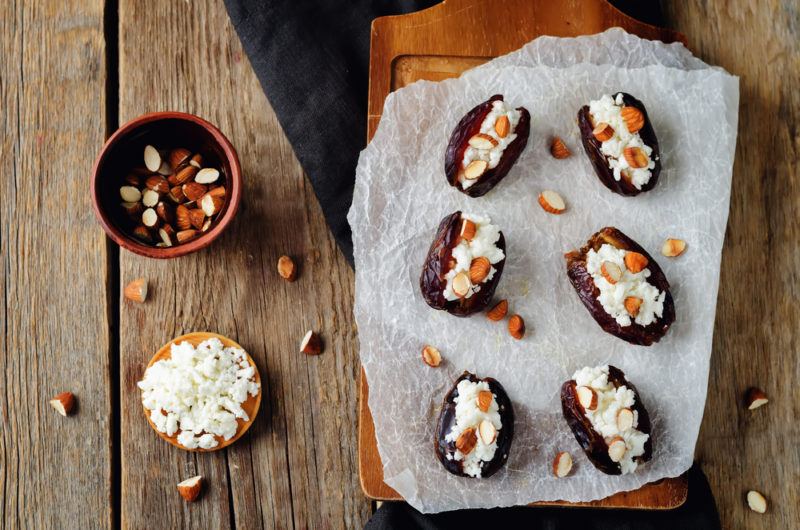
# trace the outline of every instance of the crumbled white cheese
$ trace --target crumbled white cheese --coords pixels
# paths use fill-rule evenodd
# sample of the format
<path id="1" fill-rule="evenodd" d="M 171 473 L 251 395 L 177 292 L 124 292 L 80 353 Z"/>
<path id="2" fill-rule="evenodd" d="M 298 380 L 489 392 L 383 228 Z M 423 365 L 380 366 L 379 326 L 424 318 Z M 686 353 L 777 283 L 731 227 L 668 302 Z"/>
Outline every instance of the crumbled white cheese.
<path id="1" fill-rule="evenodd" d="M 631 182 L 637 190 L 642 188 L 651 178 L 651 171 L 655 166 L 655 161 L 651 159 L 652 148 L 644 143 L 639 133 L 631 133 L 628 128 L 621 114 L 623 103 L 622 93 L 617 94 L 616 100 L 609 95 L 603 95 L 599 100 L 591 101 L 589 105 L 589 110 L 594 125 L 603 122 L 607 123 L 614 129 L 614 135 L 608 140 L 601 143 L 601 151 L 607 158 L 609 168 L 613 170 L 614 179 L 619 181 L 623 172 L 629 175 Z M 631 168 L 624 156 L 624 149 L 628 147 L 638 147 L 647 155 L 649 163 L 645 168 Z"/>
<path id="2" fill-rule="evenodd" d="M 484 443 L 477 431 L 480 424 L 484 419 L 490 421 L 499 433 L 502 426 L 498 403 L 494 394 L 492 394 L 492 400 L 487 412 L 481 411 L 477 403 L 477 397 L 480 391 L 490 391 L 488 383 L 484 381 L 474 382 L 464 379 L 457 384 L 458 396 L 453 400 L 456 404 L 455 417 L 455 422 L 450 432 L 446 434 L 445 440 L 449 442 L 455 442 L 464 430 L 472 427 L 476 429 L 477 443 L 475 447 L 469 454 L 465 455 L 456 449 L 452 457 L 448 454 L 447 458 L 461 461 L 464 473 L 473 477 L 481 477 L 481 462 L 487 462 L 492 460 L 497 449 L 497 439 L 499 435 L 488 445 Z"/>
<path id="3" fill-rule="evenodd" d="M 443 295 L 449 301 L 459 300 L 458 295 L 452 290 L 452 280 L 460 272 L 465 271 L 469 273 L 470 265 L 475 258 L 482 256 L 487 258 L 492 265 L 497 264 L 505 258 L 504 252 L 496 244 L 500 237 L 500 230 L 498 226 L 491 224 L 491 219 L 485 216 L 462 214 L 462 220 L 467 219 L 476 224 L 476 232 L 471 242 L 463 239 L 452 249 L 452 257 L 455 261 L 455 266 L 445 274 L 447 282 Z M 465 298 L 469 298 L 481 289 L 481 285 L 472 285 Z M 497 270 L 491 266 L 489 273 L 482 283 L 490 282 Z"/>
<path id="4" fill-rule="evenodd" d="M 633 409 L 633 422 L 632 427 L 624 431 L 620 431 L 617 424 L 617 414 L 620 409 L 625 408 L 632 409 L 635 402 L 635 393 L 623 385 L 616 389 L 608 380 L 608 366 L 585 367 L 575 372 L 572 378 L 578 386 L 586 386 L 594 389 L 598 397 L 598 404 L 596 410 L 586 410 L 585 414 L 594 428 L 607 442 L 618 435 L 625 441 L 626 451 L 619 463 L 623 475 L 635 471 L 638 465 L 634 459 L 644 453 L 644 446 L 650 436 L 638 430 L 638 412 Z"/>
<path id="5" fill-rule="evenodd" d="M 661 292 L 646 280 L 651 275 L 651 271 L 647 268 L 638 273 L 633 273 L 627 269 L 624 262 L 625 250 L 619 249 L 609 244 L 603 244 L 597 252 L 593 249 L 589 250 L 586 256 L 586 266 L 600 292 L 597 299 L 607 313 L 613 317 L 620 326 L 631 326 L 631 317 L 625 307 L 624 302 L 627 297 L 636 297 L 642 300 L 638 313 L 634 320 L 638 325 L 647 326 L 662 316 L 666 292 Z M 607 261 L 619 266 L 622 272 L 622 276 L 616 284 L 612 284 L 603 277 L 601 270 L 602 264 Z"/>
<path id="6" fill-rule="evenodd" d="M 469 145 L 465 151 L 462 163 L 462 168 L 466 168 L 473 160 L 483 160 L 488 162 L 488 169 L 496 168 L 506 147 L 517 138 L 515 130 L 520 118 L 520 112 L 500 100 L 495 100 L 492 104 L 492 108 L 485 118 L 481 125 L 480 132 L 492 137 L 498 142 L 492 149 L 478 149 Z M 503 115 L 507 115 L 510 126 L 508 134 L 502 139 L 495 130 L 495 124 L 498 118 Z M 467 179 L 461 174 L 459 180 L 463 189 L 467 189 L 480 179 Z"/>
<path id="7" fill-rule="evenodd" d="M 217 436 L 228 440 L 236 434 L 238 428 L 237 419 L 250 420 L 241 405 L 250 397 L 258 394 L 260 385 L 255 382 L 255 369 L 248 361 L 246 354 L 241 348 L 223 347 L 222 342 L 215 337 L 202 342 L 195 348 L 188 341 L 171 345 L 171 358 L 158 361 L 148 368 L 138 385 L 142 392 L 142 402 L 145 408 L 150 411 L 150 419 L 159 431 L 171 436 L 178 432 L 177 442 L 188 449 L 200 448 L 209 449 L 218 445 Z"/>

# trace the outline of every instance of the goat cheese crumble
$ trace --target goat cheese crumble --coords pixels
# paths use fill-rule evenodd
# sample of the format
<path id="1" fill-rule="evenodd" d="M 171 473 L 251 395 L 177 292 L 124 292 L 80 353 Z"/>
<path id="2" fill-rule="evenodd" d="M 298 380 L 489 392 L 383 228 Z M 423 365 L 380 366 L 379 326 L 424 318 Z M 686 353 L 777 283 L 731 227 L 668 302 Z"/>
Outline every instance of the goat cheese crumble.
<path id="1" fill-rule="evenodd" d="M 461 168 L 466 168 L 470 163 L 476 160 L 485 160 L 488 164 L 488 169 L 496 168 L 506 147 L 517 138 L 515 130 L 520 118 L 520 112 L 509 106 L 502 100 L 494 100 L 490 111 L 482 123 L 479 132 L 492 137 L 498 143 L 490 149 L 480 149 L 470 146 L 465 150 Z M 495 130 L 497 119 L 504 115 L 508 117 L 510 128 L 505 137 L 500 137 Z M 466 179 L 462 173 L 459 178 L 463 190 L 471 187 L 479 179 Z"/>
<path id="2" fill-rule="evenodd" d="M 229 441 L 238 431 L 237 418 L 248 422 L 249 418 L 242 405 L 250 396 L 257 396 L 260 386 L 255 380 L 255 368 L 249 362 L 245 351 L 239 348 L 225 347 L 219 339 L 211 338 L 200 343 L 196 348 L 187 341 L 171 345 L 171 357 L 157 362 L 148 368 L 138 386 L 142 391 L 142 402 L 145 408 L 150 411 L 150 418 L 159 432 L 172 436 L 177 432 L 177 442 L 188 449 L 210 449 L 218 445 L 217 436 Z"/>
<path id="3" fill-rule="evenodd" d="M 632 322 L 631 317 L 626 308 L 624 302 L 627 297 L 636 297 L 642 300 L 639 310 L 633 321 L 642 326 L 647 326 L 662 316 L 666 292 L 659 291 L 658 288 L 647 282 L 647 278 L 651 275 L 651 271 L 647 268 L 638 273 L 633 273 L 627 269 L 624 260 L 626 251 L 615 247 L 610 244 L 603 244 L 598 251 L 590 249 L 586 256 L 586 266 L 600 292 L 597 299 L 608 314 L 613 317 L 620 326 L 629 326 Z M 622 275 L 619 281 L 613 285 L 602 274 L 601 267 L 604 262 L 612 262 L 621 268 Z"/>
<path id="4" fill-rule="evenodd" d="M 596 410 L 586 410 L 585 415 L 590 420 L 593 427 L 607 442 L 618 435 L 625 441 L 626 450 L 622 459 L 618 462 L 623 475 L 635 471 L 639 464 L 633 459 L 644 454 L 644 446 L 650 435 L 638 430 L 638 412 L 631 408 L 635 405 L 635 393 L 624 385 L 616 388 L 608 380 L 609 367 L 606 365 L 597 367 L 585 367 L 575 372 L 572 378 L 578 386 L 585 386 L 594 389 L 598 397 L 598 404 Z M 619 429 L 617 422 L 617 413 L 624 408 L 632 409 L 633 414 L 633 422 L 631 427 L 623 431 Z"/>
<path id="5" fill-rule="evenodd" d="M 613 170 L 614 179 L 620 181 L 623 174 L 627 175 L 634 187 L 639 190 L 650 180 L 655 163 L 651 158 L 652 148 L 646 145 L 638 132 L 633 133 L 629 131 L 626 123 L 621 114 L 623 103 L 623 93 L 618 93 L 614 99 L 609 95 L 604 95 L 598 100 L 590 101 L 589 110 L 594 125 L 603 122 L 608 123 L 614 130 L 613 137 L 601 143 L 601 151 L 607 158 L 609 168 Z M 624 155 L 624 149 L 630 147 L 639 147 L 648 158 L 648 165 L 643 168 L 631 168 Z"/>
<path id="6" fill-rule="evenodd" d="M 445 435 L 445 441 L 454 442 L 458 439 L 462 432 L 470 428 L 477 429 L 483 420 L 489 420 L 498 432 L 502 427 L 496 395 L 492 394 L 492 400 L 487 412 L 483 412 L 478 406 L 478 394 L 482 391 L 491 391 L 486 381 L 474 382 L 464 379 L 458 383 L 457 388 L 458 395 L 453 399 L 456 404 L 454 425 L 449 433 Z M 481 477 L 481 462 L 493 460 L 497 447 L 497 435 L 488 446 L 478 434 L 476 446 L 465 456 L 457 448 L 451 458 L 462 462 L 463 472 L 471 477 Z"/>
<path id="7" fill-rule="evenodd" d="M 455 261 L 455 265 L 446 273 L 445 278 L 447 282 L 443 295 L 447 301 L 459 300 L 459 296 L 453 291 L 453 278 L 460 272 L 464 271 L 468 273 L 473 260 L 478 257 L 486 257 L 493 266 L 505 258 L 504 252 L 496 244 L 500 237 L 500 230 L 498 226 L 491 224 L 491 219 L 485 216 L 461 214 L 462 223 L 465 218 L 476 224 L 476 235 L 470 240 L 463 239 L 452 249 L 452 257 Z M 473 284 L 464 298 L 469 298 L 480 290 L 481 286 Z M 481 283 L 490 282 L 497 270 L 492 266 L 488 274 Z"/>

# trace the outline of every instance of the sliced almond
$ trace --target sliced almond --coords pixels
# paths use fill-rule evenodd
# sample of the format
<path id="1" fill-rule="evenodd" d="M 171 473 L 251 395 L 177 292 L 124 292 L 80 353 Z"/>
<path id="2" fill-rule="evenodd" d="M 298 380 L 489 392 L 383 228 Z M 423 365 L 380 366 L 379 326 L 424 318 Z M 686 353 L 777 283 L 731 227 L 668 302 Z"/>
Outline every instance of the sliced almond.
<path id="1" fill-rule="evenodd" d="M 469 276 L 466 271 L 458 272 L 452 280 L 452 289 L 455 294 L 460 298 L 465 298 L 469 293 L 471 288 L 471 284 Z"/>
<path id="2" fill-rule="evenodd" d="M 562 139 L 558 137 L 554 137 L 551 144 L 550 149 L 551 154 L 554 158 L 559 159 L 564 159 L 569 157 L 571 153 Z"/>
<path id="3" fill-rule="evenodd" d="M 73 394 L 70 392 L 62 392 L 49 401 L 49 404 L 63 416 L 68 416 L 74 408 L 75 399 Z"/>
<path id="4" fill-rule="evenodd" d="M 750 387 L 746 393 L 745 404 L 749 410 L 753 410 L 758 408 L 768 403 L 768 398 L 766 394 L 760 389 L 755 387 Z"/>
<path id="5" fill-rule="evenodd" d="M 468 143 L 471 147 L 482 150 L 488 150 L 494 148 L 498 143 L 496 139 L 489 135 L 483 133 L 479 133 L 469 138 Z"/>
<path id="6" fill-rule="evenodd" d="M 642 129 L 644 125 L 644 115 L 638 108 L 630 106 L 624 106 L 621 110 L 621 116 L 625 122 L 628 129 L 631 133 L 635 133 Z"/>
<path id="7" fill-rule="evenodd" d="M 493 398 L 492 392 L 485 390 L 481 390 L 478 394 L 476 399 L 477 405 L 480 410 L 484 412 L 488 412 L 492 402 Z"/>
<path id="8" fill-rule="evenodd" d="M 190 201 L 197 201 L 201 199 L 207 192 L 207 188 L 205 185 L 195 182 L 188 182 L 182 186 L 182 190 L 186 198 Z"/>
<path id="9" fill-rule="evenodd" d="M 679 239 L 666 239 L 662 247 L 661 251 L 663 256 L 670 257 L 676 257 L 680 255 L 685 251 L 686 247 L 686 241 Z"/>
<path id="10" fill-rule="evenodd" d="M 541 192 L 538 198 L 539 205 L 546 211 L 555 214 L 560 214 L 564 212 L 566 207 L 563 199 L 556 191 L 546 190 Z"/>
<path id="11" fill-rule="evenodd" d="M 145 165 L 149 171 L 153 173 L 157 172 L 160 167 L 162 162 L 160 153 L 154 147 L 150 145 L 146 145 L 144 149 L 144 161 Z"/>
<path id="12" fill-rule="evenodd" d="M 765 513 L 767 509 L 767 502 L 764 496 L 760 492 L 753 490 L 749 490 L 746 496 L 747 503 L 750 509 L 755 512 L 761 514 Z"/>
<path id="13" fill-rule="evenodd" d="M 525 325 L 524 321 L 520 315 L 514 314 L 509 319 L 508 326 L 508 330 L 510 334 L 513 338 L 517 340 L 521 340 L 524 336 L 525 332 Z"/>
<path id="14" fill-rule="evenodd" d="M 122 186 L 120 189 L 120 195 L 123 201 L 131 203 L 135 203 L 141 200 L 142 196 L 140 190 L 133 186 Z"/>
<path id="15" fill-rule="evenodd" d="M 289 256 L 283 255 L 279 257 L 277 264 L 277 271 L 281 277 L 289 282 L 293 282 L 296 277 L 296 266 L 293 260 Z"/>
<path id="16" fill-rule="evenodd" d="M 648 258 L 642 254 L 634 251 L 628 251 L 624 257 L 624 262 L 628 270 L 633 273 L 638 273 L 645 269 L 649 263 Z"/>
<path id="17" fill-rule="evenodd" d="M 464 455 L 468 454 L 474 449 L 477 444 L 477 439 L 476 430 L 474 427 L 470 427 L 462 432 L 457 439 L 455 443 L 456 448 Z"/>
<path id="18" fill-rule="evenodd" d="M 321 337 L 317 333 L 312 330 L 308 330 L 301 341 L 300 352 L 309 355 L 317 355 L 322 353 L 323 349 L 323 345 Z"/>
<path id="19" fill-rule="evenodd" d="M 616 419 L 617 427 L 620 432 L 624 432 L 628 430 L 633 428 L 634 418 L 633 411 L 629 408 L 622 408 L 617 411 Z"/>
<path id="20" fill-rule="evenodd" d="M 554 475 L 559 478 L 566 477 L 570 472 L 573 465 L 573 461 L 569 452 L 558 452 L 555 457 L 552 466 Z"/>
<path id="21" fill-rule="evenodd" d="M 478 430 L 481 440 L 487 446 L 492 444 L 495 440 L 497 436 L 497 429 L 490 420 L 484 419 L 479 425 Z"/>
<path id="22" fill-rule="evenodd" d="M 616 263 L 608 261 L 604 261 L 601 265 L 601 274 L 606 281 L 611 284 L 616 284 L 620 280 L 622 275 L 622 271 L 620 267 Z"/>
<path id="23" fill-rule="evenodd" d="M 142 203 L 147 207 L 155 207 L 159 201 L 160 197 L 159 193 L 153 190 L 149 189 L 145 189 L 142 195 Z"/>
<path id="24" fill-rule="evenodd" d="M 487 318 L 493 321 L 499 321 L 503 319 L 506 315 L 508 311 L 508 301 L 504 299 L 505 300 L 501 300 L 490 309 L 487 313 Z"/>
<path id="25" fill-rule="evenodd" d="M 619 436 L 616 436 L 608 442 L 608 450 L 609 458 L 614 462 L 620 462 L 626 453 L 627 449 L 625 442 L 623 438 Z"/>
<path id="26" fill-rule="evenodd" d="M 224 199 L 210 194 L 206 193 L 202 198 L 199 203 L 201 208 L 205 212 L 206 216 L 211 217 L 218 213 L 221 210 L 224 203 Z"/>
<path id="27" fill-rule="evenodd" d="M 159 193 L 168 193 L 170 189 L 169 184 L 164 176 L 160 175 L 150 175 L 145 181 L 145 186 L 149 189 L 155 191 Z"/>
<path id="28" fill-rule="evenodd" d="M 186 206 L 182 205 L 177 205 L 175 212 L 175 221 L 176 225 L 179 230 L 186 230 L 191 228 L 192 226 L 190 211 Z"/>
<path id="29" fill-rule="evenodd" d="M 176 233 L 176 239 L 178 243 L 184 243 L 189 241 L 193 239 L 199 235 L 199 231 L 192 229 L 188 229 L 186 230 L 181 230 Z"/>
<path id="30" fill-rule="evenodd" d="M 201 492 L 203 477 L 198 475 L 178 483 L 177 488 L 180 495 L 187 502 L 194 502 L 199 496 Z"/>
<path id="31" fill-rule="evenodd" d="M 576 389 L 576 393 L 578 401 L 585 411 L 591 411 L 596 409 L 598 404 L 598 394 L 593 388 L 586 386 L 578 386 Z"/>
<path id="32" fill-rule="evenodd" d="M 480 256 L 472 260 L 469 271 L 470 281 L 474 284 L 482 283 L 488 276 L 492 268 L 490 261 L 485 256 Z"/>
<path id="33" fill-rule="evenodd" d="M 146 278 L 137 278 L 126 285 L 123 290 L 124 297 L 134 302 L 141 303 L 146 300 L 148 292 L 148 284 Z"/>
<path id="34" fill-rule="evenodd" d="M 168 162 L 172 168 L 176 169 L 180 168 L 183 164 L 188 162 L 189 158 L 191 157 L 191 153 L 188 149 L 182 148 L 176 148 L 171 150 L 167 158 Z"/>
<path id="35" fill-rule="evenodd" d="M 593 136 L 600 142 L 604 142 L 612 138 L 614 134 L 614 130 L 608 123 L 604 122 L 599 122 L 595 127 L 592 132 Z"/>
<path id="36" fill-rule="evenodd" d="M 626 147 L 623 151 L 623 155 L 628 164 L 632 168 L 644 168 L 648 166 L 649 160 L 644 151 L 638 147 Z"/>
<path id="37" fill-rule="evenodd" d="M 508 116 L 505 114 L 503 114 L 495 121 L 494 128 L 497 135 L 501 138 L 505 138 L 508 134 L 510 130 L 510 122 Z"/>
<path id="38" fill-rule="evenodd" d="M 430 345 L 425 345 L 422 350 L 422 359 L 427 365 L 435 368 L 439 366 L 441 362 L 441 356 L 440 351 L 436 348 Z"/>
<path id="39" fill-rule="evenodd" d="M 460 235 L 461 239 L 471 241 L 474 237 L 476 233 L 477 228 L 474 222 L 468 219 L 464 218 L 462 221 L 462 225 Z"/>
<path id="40" fill-rule="evenodd" d="M 203 184 L 210 184 L 216 182 L 219 177 L 220 173 L 217 169 L 211 168 L 204 168 L 199 170 L 195 177 L 194 181 Z"/>
<path id="41" fill-rule="evenodd" d="M 150 228 L 155 227 L 158 222 L 158 216 L 153 208 L 147 208 L 142 214 L 142 222 L 146 227 Z"/>
<path id="42" fill-rule="evenodd" d="M 626 297 L 624 300 L 624 307 L 631 317 L 636 317 L 639 313 L 643 300 L 638 297 Z"/>
<path id="43" fill-rule="evenodd" d="M 486 171 L 488 167 L 488 162 L 483 160 L 475 160 L 470 162 L 464 170 L 464 177 L 468 180 L 474 180 L 482 176 Z"/>
<path id="44" fill-rule="evenodd" d="M 173 246 L 173 242 L 175 238 L 175 232 L 171 225 L 166 224 L 159 229 L 159 235 L 164 247 L 169 247 Z"/>

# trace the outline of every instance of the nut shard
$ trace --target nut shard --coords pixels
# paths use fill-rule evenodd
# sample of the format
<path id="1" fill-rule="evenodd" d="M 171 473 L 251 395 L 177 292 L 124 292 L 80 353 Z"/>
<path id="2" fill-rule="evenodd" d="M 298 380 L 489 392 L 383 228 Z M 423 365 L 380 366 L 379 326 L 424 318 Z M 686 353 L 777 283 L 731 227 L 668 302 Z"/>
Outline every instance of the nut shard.
<path id="1" fill-rule="evenodd" d="M 446 458 L 448 454 L 452 456 L 456 449 L 455 442 L 446 442 L 445 437 L 451 430 L 456 418 L 456 406 L 455 399 L 458 395 L 457 384 L 465 379 L 474 382 L 486 381 L 498 404 L 502 427 L 496 434 L 497 448 L 491 461 L 481 462 L 481 478 L 489 477 L 498 471 L 507 461 L 514 433 L 514 414 L 512 404 L 506 392 L 500 383 L 492 378 L 481 379 L 469 372 L 464 372 L 454 383 L 452 387 L 445 397 L 437 422 L 434 444 L 437 456 L 446 470 L 453 474 L 470 478 L 463 470 L 461 461 Z"/>
<path id="2" fill-rule="evenodd" d="M 458 243 L 461 234 L 462 222 L 461 212 L 457 211 L 445 217 L 440 223 L 433 242 L 426 256 L 420 279 L 420 287 L 422 295 L 428 305 L 435 309 L 444 310 L 451 314 L 461 317 L 467 316 L 486 308 L 492 299 L 493 295 L 502 275 L 505 259 L 493 265 L 496 271 L 492 279 L 481 285 L 481 289 L 467 298 L 451 301 L 445 298 L 444 293 L 447 283 L 445 276 L 450 268 L 452 250 Z M 496 246 L 505 252 L 505 242 L 502 232 Z"/>
<path id="3" fill-rule="evenodd" d="M 579 250 L 574 250 L 565 254 L 568 276 L 581 301 L 599 325 L 607 332 L 632 344 L 647 346 L 659 341 L 665 334 L 675 319 L 675 310 L 669 284 L 663 272 L 655 260 L 639 245 L 616 228 L 606 227 L 591 236 L 586 245 Z M 605 310 L 597 299 L 599 291 L 586 267 L 586 255 L 590 249 L 598 250 L 605 242 L 618 248 L 637 252 L 647 258 L 648 268 L 651 272 L 648 282 L 666 293 L 664 301 L 662 316 L 647 326 L 642 326 L 634 322 L 627 326 L 622 326 L 610 315 Z"/>
<path id="4" fill-rule="evenodd" d="M 488 169 L 479 176 L 474 184 L 466 189 L 461 188 L 458 178 L 461 169 L 465 151 L 469 145 L 469 140 L 479 134 L 482 123 L 491 110 L 494 101 L 503 101 L 503 95 L 494 95 L 486 101 L 476 106 L 463 117 L 452 132 L 445 154 L 445 174 L 450 185 L 471 197 L 477 197 L 485 195 L 507 175 L 524 149 L 527 144 L 530 128 L 530 113 L 523 107 L 516 108 L 520 113 L 520 118 L 513 133 L 518 135 L 504 150 L 498 164 L 494 168 Z"/>
<path id="5" fill-rule="evenodd" d="M 658 180 L 661 168 L 660 154 L 658 141 L 644 106 L 640 100 L 627 93 L 622 93 L 623 103 L 626 107 L 632 107 L 637 109 L 641 112 L 644 122 L 642 127 L 637 131 L 643 142 L 653 150 L 650 157 L 656 165 L 651 171 L 650 179 L 639 190 L 623 176 L 619 181 L 615 180 L 613 173 L 609 166 L 607 158 L 601 151 L 602 142 L 598 140 L 593 132 L 595 128 L 590 115 L 588 105 L 583 106 L 578 113 L 578 123 L 583 147 L 588 156 L 599 179 L 609 190 L 624 196 L 634 196 L 654 188 Z M 616 97 L 617 92 L 611 97 Z"/>
<path id="6" fill-rule="evenodd" d="M 575 380 L 569 380 L 562 385 L 561 394 L 562 413 L 577 440 L 589 459 L 595 467 L 606 474 L 617 475 L 621 474 L 621 468 L 619 463 L 613 461 L 609 455 L 609 447 L 602 435 L 595 430 L 590 421 L 585 415 L 578 399 Z M 650 420 L 646 409 L 635 386 L 626 379 L 624 373 L 619 369 L 613 366 L 609 366 L 608 381 L 618 388 L 623 385 L 633 391 L 635 396 L 635 402 L 632 409 L 638 413 L 638 423 L 637 430 L 650 435 L 644 446 L 644 453 L 635 460 L 640 464 L 649 461 L 652 456 L 652 437 Z"/>

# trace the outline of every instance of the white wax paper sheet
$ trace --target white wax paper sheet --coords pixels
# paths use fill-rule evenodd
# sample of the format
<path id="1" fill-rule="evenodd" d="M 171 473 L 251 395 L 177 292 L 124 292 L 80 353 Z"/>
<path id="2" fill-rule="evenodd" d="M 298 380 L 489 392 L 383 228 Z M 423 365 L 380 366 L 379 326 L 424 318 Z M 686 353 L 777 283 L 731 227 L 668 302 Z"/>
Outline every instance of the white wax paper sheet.
<path id="1" fill-rule="evenodd" d="M 355 313 L 370 391 L 369 399 L 386 481 L 416 508 L 428 512 L 467 508 L 519 505 L 542 500 L 590 501 L 685 472 L 691 464 L 705 401 L 722 245 L 727 219 L 737 121 L 738 79 L 717 68 L 705 68 L 682 47 L 647 42 L 616 29 L 597 36 L 572 39 L 541 38 L 515 53 L 524 66 L 514 66 L 507 56 L 455 79 L 438 83 L 418 82 L 388 97 L 377 134 L 360 156 L 350 217 L 355 249 L 356 281 Z M 583 245 L 591 234 L 606 226 L 616 226 L 650 252 L 661 265 L 671 285 L 678 318 L 661 342 L 650 347 L 633 346 L 602 331 L 581 303 L 566 277 L 563 253 Z M 429 308 L 419 292 L 419 274 L 440 219 L 456 210 L 489 215 L 505 234 L 508 258 L 495 298 L 508 298 L 511 311 L 524 316 L 528 332 L 521 342 L 509 337 L 505 322 L 491 323 L 481 314 L 463 319 Z M 584 455 L 560 413 L 559 386 L 583 365 L 615 364 L 636 384 L 653 422 L 654 458 L 629 476 L 608 476 L 596 470 Z M 516 415 L 514 440 L 506 467 L 489 479 L 469 479 L 448 474 L 434 455 L 435 422 L 444 396 L 463 370 L 498 379 L 508 391 Z M 618 91 L 626 91 L 643 100 L 660 142 L 663 169 L 656 189 L 633 198 L 616 195 L 601 185 L 583 151 L 576 122 L 577 110 L 591 99 Z M 496 92 L 532 113 L 529 144 L 507 177 L 483 198 L 471 198 L 448 186 L 443 169 L 445 148 L 454 126 L 467 111 Z M 542 211 L 535 199 L 543 189 L 556 190 L 567 200 L 567 211 L 558 217 Z M 572 453 L 576 465 L 568 478 L 556 479 L 550 470 L 555 453 L 563 450 Z M 685 254 L 672 260 L 659 254 L 666 237 L 680 237 L 689 243 Z M 445 360 L 436 370 L 422 363 L 420 351 L 425 343 L 439 347 Z M 548 153 L 551 136 L 562 136 L 574 156 L 558 161 Z"/>

